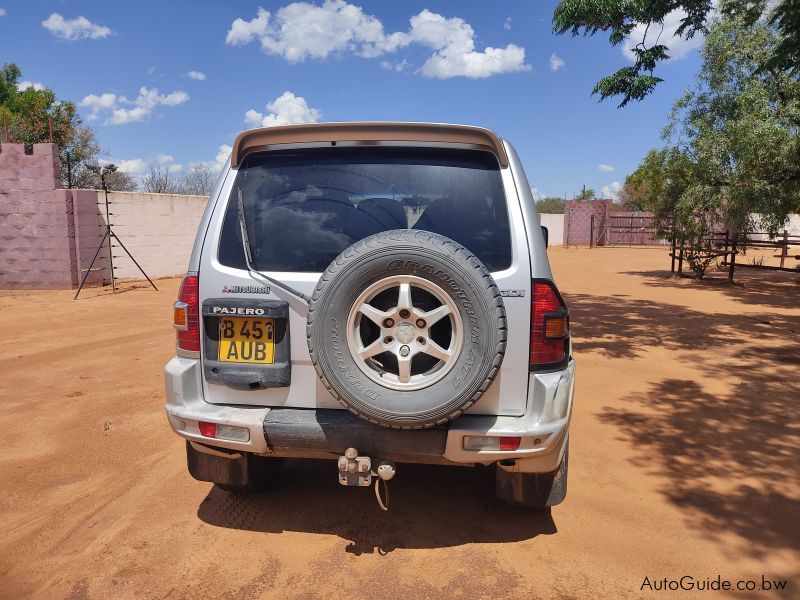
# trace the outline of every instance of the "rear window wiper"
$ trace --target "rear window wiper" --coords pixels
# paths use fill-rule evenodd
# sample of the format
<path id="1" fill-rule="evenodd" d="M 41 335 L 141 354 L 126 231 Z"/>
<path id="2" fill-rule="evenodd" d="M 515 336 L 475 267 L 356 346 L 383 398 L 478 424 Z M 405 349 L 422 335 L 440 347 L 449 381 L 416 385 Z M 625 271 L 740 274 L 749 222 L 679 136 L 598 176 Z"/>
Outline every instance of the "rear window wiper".
<path id="1" fill-rule="evenodd" d="M 243 202 L 241 188 L 237 188 L 237 209 L 246 266 L 250 276 L 261 284 L 266 286 L 265 281 L 279 288 L 301 300 L 308 306 L 311 298 L 305 294 L 297 290 L 285 283 L 279 281 L 260 272 L 253 266 L 252 257 L 252 250 L 249 239 Z"/>

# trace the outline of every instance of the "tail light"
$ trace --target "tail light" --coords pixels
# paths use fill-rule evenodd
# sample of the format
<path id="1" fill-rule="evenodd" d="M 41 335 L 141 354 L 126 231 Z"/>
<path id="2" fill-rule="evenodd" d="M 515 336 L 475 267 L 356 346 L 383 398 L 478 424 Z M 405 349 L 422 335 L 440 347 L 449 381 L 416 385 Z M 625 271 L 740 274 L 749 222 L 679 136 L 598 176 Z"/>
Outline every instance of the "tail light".
<path id="1" fill-rule="evenodd" d="M 178 299 L 173 306 L 173 324 L 177 334 L 177 349 L 192 352 L 199 352 L 200 348 L 199 313 L 199 280 L 196 273 L 187 273 L 182 282 Z"/>
<path id="2" fill-rule="evenodd" d="M 568 360 L 569 344 L 569 318 L 567 308 L 562 298 L 551 281 L 532 281 L 532 288 L 530 359 L 530 370 L 539 370 L 557 368 L 565 366 Z"/>
<path id="3" fill-rule="evenodd" d="M 518 450 L 521 442 L 521 437 L 517 436 L 474 436 L 468 435 L 463 437 L 463 448 L 468 451 L 513 451 Z"/>

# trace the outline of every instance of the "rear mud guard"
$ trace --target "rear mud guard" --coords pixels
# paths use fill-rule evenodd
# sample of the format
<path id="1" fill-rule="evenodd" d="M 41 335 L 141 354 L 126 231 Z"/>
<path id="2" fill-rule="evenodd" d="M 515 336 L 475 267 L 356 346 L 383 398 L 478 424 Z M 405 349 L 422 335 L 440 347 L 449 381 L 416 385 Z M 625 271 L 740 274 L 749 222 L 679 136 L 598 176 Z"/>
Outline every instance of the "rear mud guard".
<path id="1" fill-rule="evenodd" d="M 224 449 L 213 448 L 214 454 L 199 451 L 193 447 L 192 443 L 187 441 L 186 446 L 188 470 L 192 477 L 199 481 L 212 482 L 219 485 L 234 488 L 255 490 L 266 486 L 273 478 L 282 463 L 281 459 L 260 457 L 246 452 L 231 451 L 231 458 L 221 456 Z"/>
<path id="2" fill-rule="evenodd" d="M 522 508 L 541 509 L 560 504 L 565 499 L 567 491 L 568 457 L 568 448 L 558 469 L 551 473 L 528 473 L 507 471 L 496 467 L 495 492 L 497 497 L 512 506 L 517 506 Z"/>

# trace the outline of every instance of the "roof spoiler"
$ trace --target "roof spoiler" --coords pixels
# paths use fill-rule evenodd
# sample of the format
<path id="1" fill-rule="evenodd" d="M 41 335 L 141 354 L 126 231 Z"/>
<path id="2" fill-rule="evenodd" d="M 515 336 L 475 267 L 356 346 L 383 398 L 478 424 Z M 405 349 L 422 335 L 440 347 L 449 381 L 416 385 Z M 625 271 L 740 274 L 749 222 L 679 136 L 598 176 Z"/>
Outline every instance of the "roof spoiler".
<path id="1" fill-rule="evenodd" d="M 330 143 L 355 141 L 374 142 L 429 142 L 467 144 L 490 152 L 496 156 L 501 168 L 506 168 L 509 162 L 502 140 L 495 134 L 487 129 L 470 126 L 439 124 L 376 122 L 362 123 L 332 123 L 289 125 L 247 130 L 239 134 L 234 143 L 232 151 L 231 166 L 236 169 L 246 154 L 254 148 L 279 144 L 308 143 Z"/>

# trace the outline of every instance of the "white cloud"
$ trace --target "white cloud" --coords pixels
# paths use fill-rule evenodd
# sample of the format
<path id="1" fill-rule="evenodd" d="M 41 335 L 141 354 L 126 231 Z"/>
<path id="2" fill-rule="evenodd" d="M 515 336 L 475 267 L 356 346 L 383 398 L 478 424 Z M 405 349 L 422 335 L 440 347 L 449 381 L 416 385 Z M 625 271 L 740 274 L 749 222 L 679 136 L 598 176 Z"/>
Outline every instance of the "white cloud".
<path id="1" fill-rule="evenodd" d="M 621 191 L 623 186 L 619 181 L 614 181 L 608 185 L 603 186 L 601 189 L 601 194 L 602 198 L 610 198 L 614 200 L 618 200 Z"/>
<path id="2" fill-rule="evenodd" d="M 602 163 L 597 166 L 598 171 L 603 172 L 613 172 L 616 168 L 612 165 L 604 163 Z"/>
<path id="3" fill-rule="evenodd" d="M 541 200 L 546 197 L 537 187 L 530 187 L 531 191 L 534 201 L 537 202 Z"/>
<path id="4" fill-rule="evenodd" d="M 89 108 L 91 112 L 87 118 L 91 120 L 97 119 L 101 112 L 111 112 L 103 124 L 117 125 L 146 120 L 150 118 L 155 108 L 160 105 L 167 106 L 176 106 L 190 100 L 189 95 L 179 90 L 166 95 L 159 94 L 157 88 L 148 88 L 144 86 L 139 89 L 139 95 L 132 101 L 123 96 L 119 96 L 112 93 L 105 93 L 100 95 L 90 94 L 81 101 L 80 106 Z"/>
<path id="5" fill-rule="evenodd" d="M 142 175 L 145 172 L 147 165 L 145 161 L 137 158 L 138 159 L 124 159 L 120 160 L 115 163 L 118 170 L 134 177 Z"/>
<path id="6" fill-rule="evenodd" d="M 87 96 L 81 101 L 80 106 L 90 108 L 91 112 L 88 116 L 88 120 L 95 120 L 101 111 L 113 109 L 117 102 L 117 95 L 112 93 L 105 93 L 100 95 L 91 94 Z"/>
<path id="7" fill-rule="evenodd" d="M 386 61 L 382 61 L 380 64 L 381 68 L 388 70 L 393 70 L 397 72 L 403 72 L 409 67 L 409 63 L 404 59 L 397 62 Z"/>
<path id="8" fill-rule="evenodd" d="M 166 154 L 156 154 L 151 159 L 147 160 L 139 158 L 129 159 L 120 159 L 114 162 L 118 170 L 127 174 L 135 178 L 139 178 L 147 172 L 148 168 L 151 163 L 167 169 L 171 173 L 175 174 L 183 170 L 183 165 L 174 162 L 174 156 Z"/>
<path id="9" fill-rule="evenodd" d="M 504 22 L 503 27 L 505 30 L 510 30 L 512 26 L 512 18 L 507 16 Z"/>
<path id="10" fill-rule="evenodd" d="M 17 90 L 21 92 L 29 88 L 32 88 L 37 91 L 41 91 L 45 89 L 45 87 L 42 83 L 38 82 L 23 81 L 17 84 Z"/>
<path id="11" fill-rule="evenodd" d="M 549 62 L 549 67 L 551 71 L 557 71 L 566 67 L 566 61 L 558 57 L 556 53 L 552 53 Z"/>
<path id="12" fill-rule="evenodd" d="M 153 160 L 155 163 L 163 167 L 166 167 L 170 173 L 175 173 L 180 172 L 183 168 L 183 166 L 174 162 L 174 158 L 172 155 L 164 154 L 156 154 Z"/>
<path id="13" fill-rule="evenodd" d="M 265 127 L 318 122 L 322 115 L 321 111 L 315 108 L 310 108 L 305 98 L 298 96 L 287 90 L 280 96 L 265 106 L 269 112 L 265 115 L 253 109 L 248 110 L 245 115 L 245 123 L 250 127 Z"/>
<path id="14" fill-rule="evenodd" d="M 206 75 L 202 72 L 192 70 L 187 73 L 188 77 L 192 79 L 200 81 L 204 81 L 206 79 Z"/>
<path id="15" fill-rule="evenodd" d="M 425 9 L 410 19 L 411 25 L 410 35 L 414 41 L 435 49 L 434 53 L 423 65 L 420 71 L 425 76 L 444 79 L 459 76 L 465 76 L 471 78 L 482 78 L 501 73 L 529 70 L 530 66 L 524 64 L 525 50 L 513 44 L 500 48 L 486 47 L 483 52 L 475 52 L 474 47 L 474 31 L 471 26 L 460 18 L 449 19 Z"/>
<path id="16" fill-rule="evenodd" d="M 221 144 L 219 148 L 213 163 L 216 168 L 220 170 L 224 167 L 232 151 L 232 147 L 227 144 Z"/>
<path id="17" fill-rule="evenodd" d="M 306 2 L 296 2 L 279 8 L 274 16 L 262 8 L 258 9 L 256 17 L 249 22 L 238 17 L 232 24 L 226 38 L 226 43 L 233 45 L 245 44 L 259 38 L 263 52 L 280 55 L 292 63 L 302 62 L 307 58 L 325 59 L 332 53 L 348 51 L 365 56 L 374 56 L 393 51 L 401 45 L 407 45 L 408 41 L 406 34 L 385 35 L 382 23 L 374 16 L 366 15 L 360 7 L 348 4 L 343 0 L 326 0 L 320 7 Z"/>
<path id="18" fill-rule="evenodd" d="M 248 43 L 258 38 L 268 35 L 268 22 L 271 14 L 259 6 L 256 17 L 250 21 L 246 21 L 240 18 L 235 19 L 228 32 L 226 38 L 226 44 L 233 45 L 240 45 Z"/>
<path id="19" fill-rule="evenodd" d="M 110 28 L 93 23 L 84 17 L 80 16 L 73 19 L 66 19 L 61 15 L 57 13 L 53 13 L 46 20 L 42 21 L 42 26 L 47 29 L 50 33 L 56 37 L 67 40 L 75 40 L 87 38 L 92 39 L 101 39 L 109 36 L 113 33 Z"/>
<path id="20" fill-rule="evenodd" d="M 2 17 L 6 15 L 7 14 L 5 9 L 4 8 L 0 8 L 0 17 Z"/>
<path id="21" fill-rule="evenodd" d="M 251 22 L 237 17 L 226 35 L 226 43 L 232 45 L 246 44 L 258 39 L 264 53 L 278 55 L 293 64 L 308 59 L 324 59 L 333 54 L 348 52 L 367 58 L 378 57 L 415 43 L 435 50 L 418 71 L 423 75 L 436 78 L 448 78 L 458 76 L 481 78 L 500 73 L 530 70 L 529 66 L 524 63 L 525 49 L 510 43 L 504 48 L 488 47 L 479 52 L 475 50 L 475 33 L 471 26 L 459 17 L 449 19 L 425 9 L 410 19 L 411 26 L 408 32 L 385 33 L 382 22 L 376 17 L 365 14 L 361 7 L 339 0 L 327 0 L 320 6 L 299 1 L 282 7 L 273 15 L 260 7 Z M 385 60 L 381 66 L 388 65 L 393 64 Z"/>
<path id="22" fill-rule="evenodd" d="M 636 57 L 633 51 L 637 44 L 644 42 L 647 47 L 659 44 L 664 44 L 671 59 L 680 59 L 685 57 L 692 51 L 703 46 L 704 36 L 700 33 L 695 34 L 690 40 L 674 34 L 687 14 L 681 9 L 676 9 L 665 16 L 663 23 L 663 31 L 661 25 L 657 23 L 651 24 L 649 28 L 643 24 L 637 24 L 623 43 L 622 51 L 624 56 L 631 62 L 635 62 Z"/>

